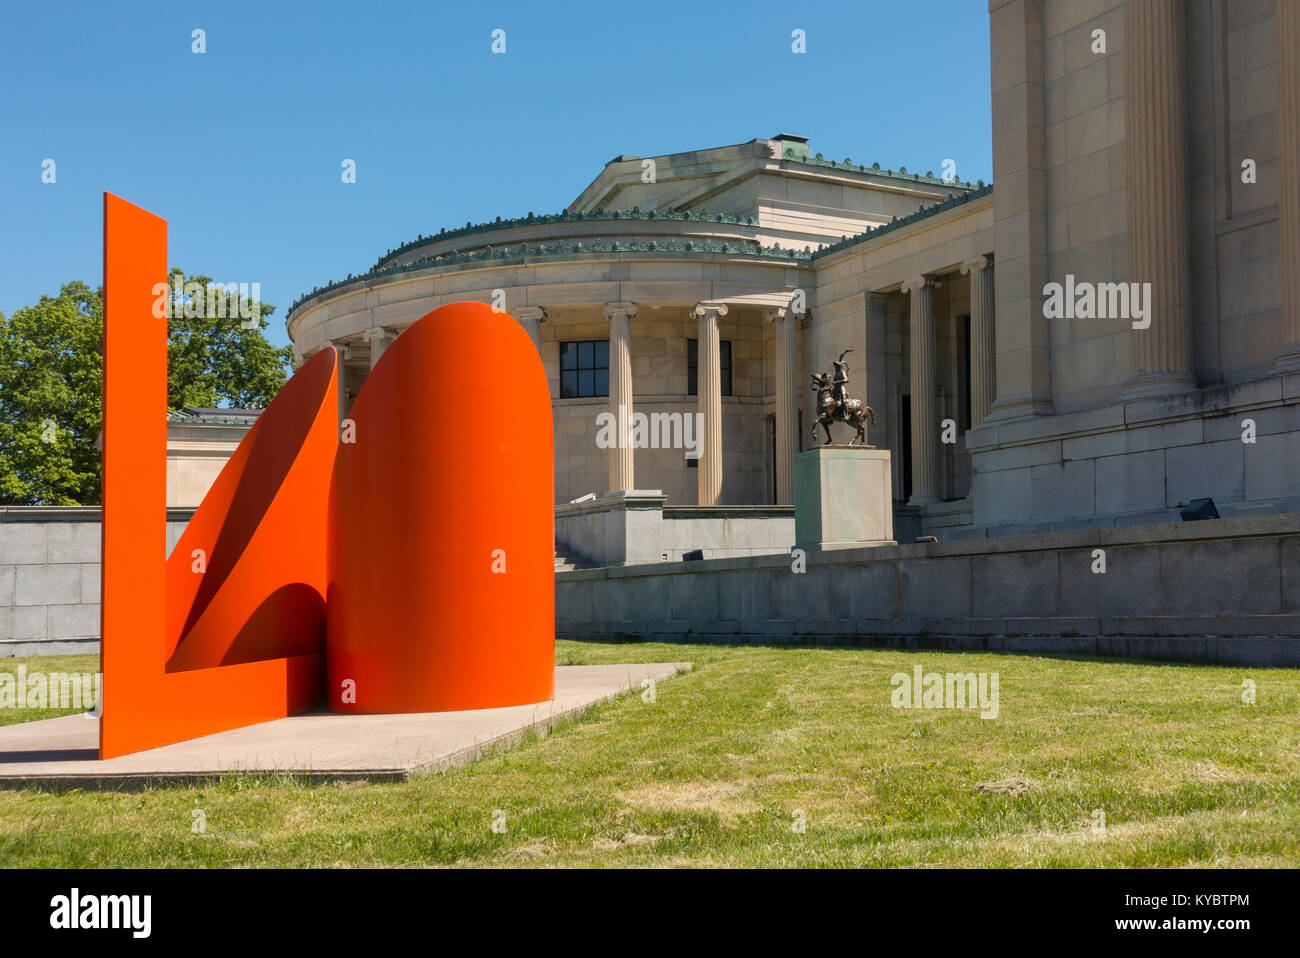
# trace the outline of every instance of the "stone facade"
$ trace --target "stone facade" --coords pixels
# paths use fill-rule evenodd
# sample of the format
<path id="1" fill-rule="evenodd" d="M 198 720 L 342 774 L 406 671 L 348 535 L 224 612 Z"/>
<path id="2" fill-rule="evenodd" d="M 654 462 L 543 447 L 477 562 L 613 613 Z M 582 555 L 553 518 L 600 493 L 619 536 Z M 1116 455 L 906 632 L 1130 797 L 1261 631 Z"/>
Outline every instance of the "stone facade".
<path id="1" fill-rule="evenodd" d="M 261 410 L 235 409 L 187 408 L 181 411 L 169 413 L 167 432 L 167 507 L 172 508 L 193 508 L 198 506 Z"/>
<path id="2" fill-rule="evenodd" d="M 662 490 L 670 507 L 789 504 L 793 456 L 810 446 L 810 378 L 850 345 L 850 393 L 865 397 L 880 419 L 869 440 L 891 452 L 893 498 L 903 527 L 950 538 L 1174 520 L 1187 500 L 1211 495 L 1224 515 L 1293 511 L 1300 496 L 1300 51 L 1300 15 L 1271 0 L 989 0 L 994 188 L 816 155 L 806 139 L 788 134 L 692 153 L 611 160 L 563 214 L 502 220 L 421 237 L 385 254 L 371 271 L 311 292 L 291 309 L 287 327 L 300 358 L 330 342 L 345 347 L 348 389 L 358 389 L 381 344 L 436 306 L 463 298 L 492 302 L 512 312 L 536 339 L 555 397 L 557 502 L 627 489 Z M 599 414 L 637 410 L 702 415 L 705 441 L 694 464 L 677 449 L 606 449 L 597 444 Z M 570 399 L 562 394 L 561 343 L 604 340 L 619 359 L 609 394 Z M 1088 307 L 1052 308 L 1052 285 L 1097 292 Z M 696 395 L 686 388 L 691 340 L 699 344 Z"/>
<path id="3" fill-rule="evenodd" d="M 1135 3 L 998 0 L 991 1 L 997 242 L 998 397 L 988 418 L 966 437 L 974 457 L 971 534 L 1171 520 L 1190 499 L 1212 495 L 1223 515 L 1295 510 L 1300 499 L 1300 384 L 1277 374 L 1286 345 L 1282 280 L 1296 268 L 1280 263 L 1279 222 L 1300 216 L 1296 206 L 1280 207 L 1279 183 L 1297 159 L 1278 160 L 1279 56 L 1297 56 L 1279 32 L 1276 3 L 1227 0 Z M 1150 283 L 1154 300 L 1149 329 L 1135 329 L 1129 318 L 1046 318 L 1036 288 L 1071 277 L 1091 283 Z M 1008 250 L 1023 249 L 1032 283 L 1007 286 Z"/>

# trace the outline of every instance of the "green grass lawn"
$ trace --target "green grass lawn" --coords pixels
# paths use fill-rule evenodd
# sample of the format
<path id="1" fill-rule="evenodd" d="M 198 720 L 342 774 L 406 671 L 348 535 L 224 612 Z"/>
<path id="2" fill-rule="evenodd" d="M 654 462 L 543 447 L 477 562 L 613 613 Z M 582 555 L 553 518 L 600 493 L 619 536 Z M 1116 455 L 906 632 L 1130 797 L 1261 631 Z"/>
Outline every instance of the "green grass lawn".
<path id="1" fill-rule="evenodd" d="M 13 680 L 16 686 L 19 680 L 18 671 L 20 666 L 26 666 L 28 674 L 39 671 L 48 675 L 52 673 L 93 674 L 99 671 L 99 655 L 65 655 L 22 658 L 0 658 L 0 674 L 7 673 L 16 676 Z M 87 710 L 83 708 L 35 708 L 31 707 L 15 708 L 0 708 L 0 726 L 51 718 Z"/>
<path id="2" fill-rule="evenodd" d="M 214 785 L 121 794 L 0 789 L 0 864 L 14 866 L 372 866 L 377 865 L 852 866 L 1300 866 L 1300 672 L 1025 656 L 816 647 L 781 648 L 565 642 L 557 643 L 558 664 L 690 660 L 696 670 L 658 684 L 655 703 L 631 693 L 539 738 L 458 769 L 408 783 L 307 785 L 290 779 L 233 779 Z M 927 671 L 999 673 L 999 717 L 984 721 L 976 711 L 893 709 L 889 676 L 918 664 Z M 1257 704 L 1241 701 L 1245 678 L 1257 683 Z M 192 831 L 195 809 L 205 815 L 205 832 Z M 1093 831 L 1098 808 L 1105 813 L 1105 832 Z M 61 666 L 93 669 L 93 657 Z"/>

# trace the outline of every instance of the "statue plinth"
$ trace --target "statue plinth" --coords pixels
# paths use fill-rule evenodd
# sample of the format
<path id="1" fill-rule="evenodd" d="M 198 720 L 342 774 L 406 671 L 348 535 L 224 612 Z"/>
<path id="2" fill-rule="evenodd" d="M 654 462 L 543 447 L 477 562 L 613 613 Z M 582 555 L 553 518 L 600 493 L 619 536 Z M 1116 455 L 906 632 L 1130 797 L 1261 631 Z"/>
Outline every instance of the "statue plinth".
<path id="1" fill-rule="evenodd" d="M 868 446 L 826 445 L 797 454 L 794 461 L 795 535 L 796 547 L 806 550 L 830 550 L 896 544 L 893 538 L 891 455 L 889 450 Z"/>

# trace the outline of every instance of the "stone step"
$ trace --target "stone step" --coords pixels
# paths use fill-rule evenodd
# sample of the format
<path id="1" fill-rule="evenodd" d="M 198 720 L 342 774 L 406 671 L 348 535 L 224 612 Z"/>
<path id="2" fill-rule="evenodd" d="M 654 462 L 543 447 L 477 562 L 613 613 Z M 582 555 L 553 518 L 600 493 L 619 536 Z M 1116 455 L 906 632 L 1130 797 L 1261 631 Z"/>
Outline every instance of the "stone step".
<path id="1" fill-rule="evenodd" d="M 582 568 L 590 568 L 589 564 L 583 562 L 577 558 L 557 549 L 553 551 L 554 563 L 554 571 L 557 573 L 571 571 Z"/>

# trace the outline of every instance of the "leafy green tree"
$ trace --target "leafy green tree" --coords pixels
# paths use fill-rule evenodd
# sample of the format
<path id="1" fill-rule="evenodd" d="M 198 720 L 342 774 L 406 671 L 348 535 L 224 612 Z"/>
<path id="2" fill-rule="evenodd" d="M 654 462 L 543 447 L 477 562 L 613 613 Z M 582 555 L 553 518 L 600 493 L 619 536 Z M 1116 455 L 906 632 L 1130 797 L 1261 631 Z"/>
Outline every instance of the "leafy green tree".
<path id="1" fill-rule="evenodd" d="M 169 377 L 168 408 L 228 406 L 243 408 L 264 408 L 283 386 L 292 367 L 292 348 L 273 346 L 263 332 L 275 307 L 268 304 L 251 302 L 235 291 L 212 285 L 210 277 L 199 275 L 186 276 L 180 269 L 172 269 L 169 280 L 174 288 L 202 290 L 201 303 L 196 305 L 188 296 L 184 304 L 173 303 L 169 323 Z"/>
<path id="2" fill-rule="evenodd" d="M 35 306 L 21 308 L 8 318 L 0 314 L 0 501 L 9 504 L 71 504 L 99 502 L 99 454 L 94 447 L 102 419 L 102 294 L 80 282 L 65 284 L 57 297 L 43 296 Z"/>
<path id="3" fill-rule="evenodd" d="M 97 504 L 100 496 L 100 454 L 95 447 L 102 424 L 102 291 L 78 281 L 64 285 L 57 296 L 43 296 L 38 303 L 0 317 L 0 504 Z M 173 269 L 169 281 L 192 294 L 171 302 L 169 325 L 168 407 L 174 411 L 186 406 L 266 407 L 285 382 L 292 363 L 291 348 L 272 346 L 263 333 L 275 306 L 246 302 L 237 290 L 209 285 L 210 278 Z"/>

